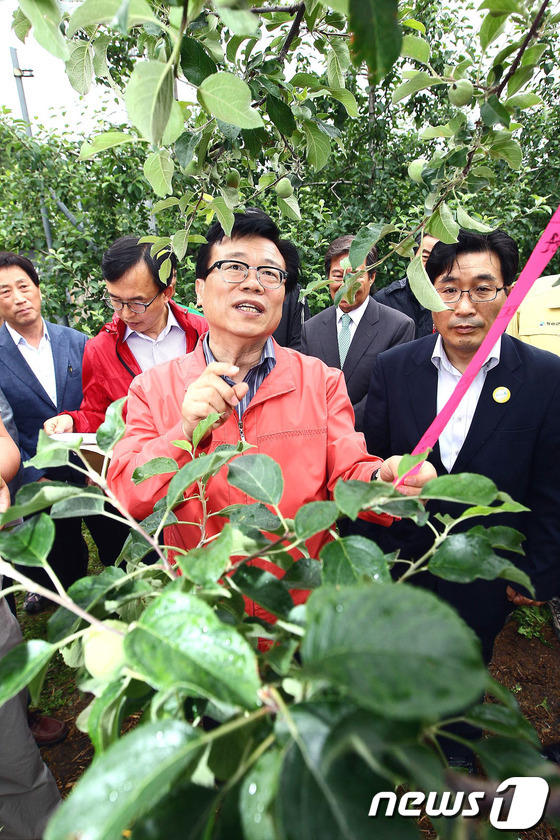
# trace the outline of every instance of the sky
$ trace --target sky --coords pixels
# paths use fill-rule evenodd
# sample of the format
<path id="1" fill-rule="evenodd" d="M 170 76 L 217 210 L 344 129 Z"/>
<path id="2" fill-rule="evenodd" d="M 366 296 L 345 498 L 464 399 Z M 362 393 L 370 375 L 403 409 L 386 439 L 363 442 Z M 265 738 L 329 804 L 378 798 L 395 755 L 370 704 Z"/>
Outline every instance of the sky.
<path id="1" fill-rule="evenodd" d="M 52 56 L 35 42 L 31 31 L 23 45 L 11 30 L 12 15 L 17 6 L 17 0 L 0 0 L 0 105 L 10 108 L 16 118 L 22 117 L 13 69 L 10 47 L 16 47 L 20 69 L 33 69 L 33 78 L 23 78 L 23 85 L 32 127 L 37 123 L 63 132 L 68 125 L 71 132 L 80 134 L 92 132 L 104 101 L 109 104 L 110 113 L 119 114 L 119 109 L 113 101 L 112 95 L 103 88 L 92 89 L 86 97 L 81 97 L 71 86 L 66 75 L 64 63 Z"/>

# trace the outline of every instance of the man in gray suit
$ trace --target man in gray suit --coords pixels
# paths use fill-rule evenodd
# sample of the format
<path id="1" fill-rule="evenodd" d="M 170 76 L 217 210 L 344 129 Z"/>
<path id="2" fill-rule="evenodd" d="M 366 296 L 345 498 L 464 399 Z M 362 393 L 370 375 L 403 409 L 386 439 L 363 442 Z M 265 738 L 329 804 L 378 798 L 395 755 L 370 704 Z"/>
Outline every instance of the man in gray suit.
<path id="1" fill-rule="evenodd" d="M 319 358 L 331 367 L 341 369 L 344 375 L 349 396 L 354 409 L 356 431 L 362 431 L 365 404 L 373 365 L 379 353 L 396 345 L 410 341 L 415 337 L 415 325 L 411 318 L 391 308 L 378 303 L 370 295 L 375 279 L 375 271 L 371 268 L 361 276 L 359 288 L 351 304 L 343 298 L 337 306 L 329 307 L 303 324 L 302 331 L 302 352 Z M 333 300 L 348 271 L 341 266 L 342 260 L 348 256 L 354 236 L 348 235 L 336 238 L 328 248 L 325 258 L 325 272 L 330 281 L 329 291 Z M 377 262 L 377 249 L 373 247 L 360 271 Z"/>

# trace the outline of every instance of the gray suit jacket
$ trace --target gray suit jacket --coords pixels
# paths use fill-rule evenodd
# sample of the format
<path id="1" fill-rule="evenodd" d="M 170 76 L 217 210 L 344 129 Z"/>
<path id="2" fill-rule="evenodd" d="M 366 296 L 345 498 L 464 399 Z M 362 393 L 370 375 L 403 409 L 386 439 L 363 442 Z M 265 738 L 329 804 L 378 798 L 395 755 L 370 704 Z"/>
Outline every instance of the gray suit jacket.
<path id="1" fill-rule="evenodd" d="M 362 431 L 365 406 L 373 366 L 378 354 L 394 346 L 413 340 L 415 336 L 415 322 L 402 313 L 380 304 L 370 296 L 366 310 L 354 334 L 342 371 L 344 375 L 349 396 L 354 409 L 356 431 Z M 341 368 L 339 355 L 336 322 L 336 307 L 332 306 L 302 324 L 302 352 L 319 358 L 331 367 Z"/>

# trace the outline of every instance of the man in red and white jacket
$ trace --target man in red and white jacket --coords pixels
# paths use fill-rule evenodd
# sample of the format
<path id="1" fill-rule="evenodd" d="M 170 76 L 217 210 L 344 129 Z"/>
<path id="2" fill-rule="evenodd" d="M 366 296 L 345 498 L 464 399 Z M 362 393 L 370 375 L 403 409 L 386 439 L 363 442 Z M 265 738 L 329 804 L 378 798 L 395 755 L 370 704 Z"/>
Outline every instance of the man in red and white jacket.
<path id="1" fill-rule="evenodd" d="M 106 286 L 106 301 L 115 313 L 112 320 L 103 326 L 98 335 L 88 341 L 85 347 L 82 370 L 83 398 L 80 408 L 49 419 L 43 425 L 48 434 L 67 432 L 94 433 L 103 421 L 108 407 L 112 402 L 126 395 L 134 377 L 156 365 L 193 351 L 200 335 L 208 329 L 204 318 L 181 307 L 172 301 L 176 272 L 176 257 L 166 249 L 152 257 L 149 243 L 139 244 L 138 237 L 128 236 L 118 239 L 104 254 L 101 267 Z"/>

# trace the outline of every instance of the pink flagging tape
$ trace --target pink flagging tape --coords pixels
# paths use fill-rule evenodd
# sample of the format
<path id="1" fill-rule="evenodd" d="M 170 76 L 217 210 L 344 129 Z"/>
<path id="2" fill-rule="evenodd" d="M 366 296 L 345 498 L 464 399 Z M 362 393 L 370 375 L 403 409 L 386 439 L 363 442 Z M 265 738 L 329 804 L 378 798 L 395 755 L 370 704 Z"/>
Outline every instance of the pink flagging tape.
<path id="1" fill-rule="evenodd" d="M 472 382 L 479 372 L 492 348 L 503 333 L 536 279 L 541 275 L 560 245 L 560 204 L 545 229 L 521 273 L 514 287 L 480 346 L 462 376 L 446 404 L 436 416 L 414 449 L 412 454 L 417 455 L 433 448 Z M 394 482 L 397 487 L 405 478 L 418 472 L 422 464 L 418 464 Z"/>

